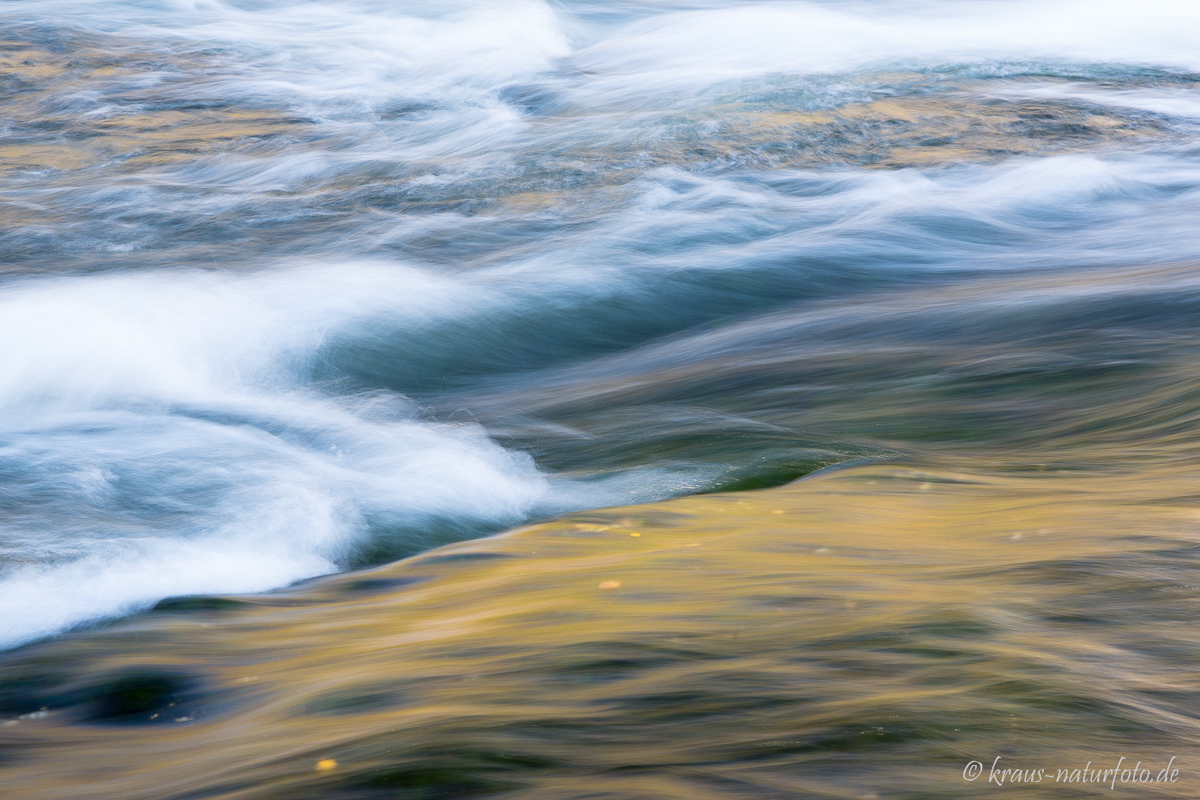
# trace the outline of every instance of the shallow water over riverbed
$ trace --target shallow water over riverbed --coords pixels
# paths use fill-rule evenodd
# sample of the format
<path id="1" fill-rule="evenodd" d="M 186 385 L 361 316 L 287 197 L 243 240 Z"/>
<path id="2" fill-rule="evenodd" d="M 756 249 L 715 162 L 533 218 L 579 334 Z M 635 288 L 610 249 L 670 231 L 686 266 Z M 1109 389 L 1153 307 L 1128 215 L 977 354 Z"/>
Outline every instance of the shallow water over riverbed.
<path id="1" fill-rule="evenodd" d="M 140 618 L 12 655 L 6 661 L 5 707 L 47 707 L 0 730 L 13 750 L 6 784 L 21 797 L 479 797 L 600 798 L 1097 796 L 1112 789 L 1055 778 L 1058 769 L 1112 768 L 1122 756 L 1160 770 L 1176 756 L 1177 782 L 1117 785 L 1136 797 L 1191 798 L 1200 784 L 1191 769 L 1199 732 L 1194 716 L 1200 639 L 1195 631 L 1198 509 L 1170 491 L 1187 491 L 1192 480 L 1163 470 L 1148 482 L 1049 475 L 1004 476 L 863 466 L 818 476 L 793 486 L 580 514 L 504 536 L 456 545 L 381 569 L 329 578 L 276 595 L 169 603 Z M 964 782 L 971 760 L 992 766 L 997 755 L 1003 768 L 1047 771 L 1041 784 Z"/>
<path id="2" fill-rule="evenodd" d="M 1123 791 L 1070 782 L 1002 786 L 962 778 L 970 760 L 1049 772 L 1127 757 L 1161 767 L 1176 755 L 1178 782 L 1123 787 L 1136 797 L 1193 797 L 1197 787 L 1195 621 L 1200 328 L 1199 13 L 1175 2 L 550 3 L 154 2 L 7 2 L 0 56 L 0 700 L 3 785 L 28 798 L 579 797 L 1070 797 Z"/>

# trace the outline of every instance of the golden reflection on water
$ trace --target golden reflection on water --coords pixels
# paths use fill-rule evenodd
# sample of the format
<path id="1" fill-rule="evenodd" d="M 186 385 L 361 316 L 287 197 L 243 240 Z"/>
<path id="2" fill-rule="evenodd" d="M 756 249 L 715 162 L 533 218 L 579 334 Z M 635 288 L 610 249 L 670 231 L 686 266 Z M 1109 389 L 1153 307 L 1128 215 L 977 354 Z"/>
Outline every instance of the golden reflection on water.
<path id="1" fill-rule="evenodd" d="M 529 174 L 517 180 L 466 182 L 465 193 L 428 198 L 390 198 L 414 213 L 462 207 L 473 213 L 526 214 L 606 201 L 604 197 L 589 199 L 581 190 L 607 191 L 638 179 L 654 167 L 769 168 L 809 169 L 845 165 L 898 168 L 996 160 L 1017 155 L 1092 151 L 1113 145 L 1136 146 L 1173 136 L 1161 119 L 1127 110 L 1033 100 L 1002 102 L 988 98 L 988 82 L 890 72 L 848 79 L 862 94 L 821 109 L 789 108 L 787 102 L 719 102 L 668 115 L 656 107 L 638 111 L 568 108 L 527 118 L 541 142 L 537 154 L 524 154 Z M 14 178 L 47 171 L 64 179 L 95 169 L 171 181 L 168 171 L 213 157 L 244 159 L 248 171 L 256 160 L 273 156 L 346 150 L 361 145 L 353 128 L 338 134 L 317 131 L 313 121 L 262 102 L 228 100 L 220 86 L 228 67 L 214 53 L 174 53 L 115 37 L 103 47 L 76 41 L 66 50 L 12 36 L 0 41 L 0 93 L 9 135 L 0 146 L 0 174 Z M 305 189 L 342 191 L 368 183 L 397 183 L 448 169 L 457 159 L 444 156 L 427 161 L 408 159 L 403 177 L 381 180 L 379 175 L 332 176 Z M 47 209 L 0 203 L 0 223 L 32 226 L 43 222 Z M 603 141 L 592 141 L 595 127 L 626 133 Z M 876 88 L 881 81 L 904 87 L 904 94 Z M 100 105 L 79 98 L 101 98 Z"/>
<path id="2" fill-rule="evenodd" d="M 486 540 L 453 545 L 374 571 L 337 576 L 289 591 L 210 610 L 162 611 L 8 655 L 5 671 L 34 704 L 2 725 L 8 796 L 27 798 L 450 798 L 484 796 L 555 798 L 761 798 L 1092 797 L 1113 789 L 1053 783 L 1054 770 L 1131 759 L 1161 768 L 1175 755 L 1178 783 L 1116 787 L 1129 797 L 1191 798 L 1200 787 L 1199 728 L 1191 712 L 1200 683 L 1195 552 L 1199 519 L 1190 476 L 1163 472 L 1131 480 L 961 474 L 874 465 L 829 472 L 775 490 L 707 496 L 582 514 Z M 1048 770 L 1048 784 L 999 787 L 961 777 L 966 763 L 998 757 L 1009 767 Z M 111 688 L 137 677 L 167 676 L 178 683 L 143 702 Z"/>
<path id="3" fill-rule="evenodd" d="M 5 121 L 10 127 L 0 149 L 0 175 L 32 170 L 77 171 L 119 160 L 128 169 L 146 169 L 186 163 L 200 156 L 234 151 L 294 129 L 299 121 L 266 109 L 238 108 L 224 102 L 165 102 L 150 89 L 163 81 L 179 81 L 213 68 L 204 58 L 188 59 L 147 50 L 104 50 L 82 45 L 63 51 L 20 40 L 0 41 L 0 75 L 13 96 L 3 98 Z M 64 106 L 63 93 L 81 98 L 110 95 L 114 103 L 98 108 Z"/>
<path id="4" fill-rule="evenodd" d="M 535 121 L 549 137 L 561 136 L 564 148 L 554 156 L 546 180 L 532 186 L 520 182 L 496 192 L 491 204 L 496 210 L 522 213 L 551 210 L 565 201 L 561 192 L 546 191 L 566 174 L 595 173 L 599 188 L 619 186 L 642 177 L 647 168 L 712 166 L 734 168 L 816 169 L 848 165 L 884 169 L 896 169 L 994 161 L 1020 155 L 1085 152 L 1116 145 L 1135 146 L 1166 139 L 1171 135 L 1160 120 L 1111 108 L 1066 106 L 1061 103 L 1032 101 L 999 103 L 986 99 L 986 84 L 966 82 L 947 91 L 875 98 L 818 110 L 780 109 L 778 104 L 763 106 L 742 102 L 719 104 L 663 120 L 660 113 L 631 114 L 611 126 L 630 131 L 622 140 L 604 142 L 601 149 L 581 147 L 575 142 L 587 117 L 552 116 Z M 919 88 L 921 78 L 911 74 L 913 89 Z"/>

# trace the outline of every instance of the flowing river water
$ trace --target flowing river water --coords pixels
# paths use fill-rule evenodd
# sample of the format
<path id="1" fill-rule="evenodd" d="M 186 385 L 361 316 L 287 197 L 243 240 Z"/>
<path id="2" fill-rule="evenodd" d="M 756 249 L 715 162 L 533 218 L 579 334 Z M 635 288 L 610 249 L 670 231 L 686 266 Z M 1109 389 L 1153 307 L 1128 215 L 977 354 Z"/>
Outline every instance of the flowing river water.
<path id="1" fill-rule="evenodd" d="M 0 18 L 0 795 L 25 800 L 467 800 L 717 800 L 721 798 L 1196 798 L 1200 788 L 1200 4 L 1175 0 L 877 0 L 786 2 L 575 0 L 7 0 Z M 1087 778 L 1124 760 L 1150 767 L 1151 783 Z"/>

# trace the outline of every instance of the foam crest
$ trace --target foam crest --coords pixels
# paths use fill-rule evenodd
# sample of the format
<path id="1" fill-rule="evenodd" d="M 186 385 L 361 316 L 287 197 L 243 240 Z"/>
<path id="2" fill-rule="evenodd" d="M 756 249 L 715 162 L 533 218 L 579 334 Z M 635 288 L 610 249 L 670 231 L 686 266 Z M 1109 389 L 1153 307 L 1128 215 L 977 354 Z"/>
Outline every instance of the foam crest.
<path id="1" fill-rule="evenodd" d="M 8 564 L 0 580 L 1 642 L 8 645 L 86 621 L 129 612 L 172 594 L 261 590 L 366 561 L 414 552 L 442 541 L 518 523 L 552 500 L 549 484 L 528 457 L 495 446 L 478 426 L 424 423 L 402 397 L 327 395 L 306 384 L 306 369 L 330 329 L 386 311 L 418 325 L 423 316 L 470 309 L 470 288 L 448 295 L 448 281 L 413 270 L 362 265 L 334 271 L 307 269 L 237 276 L 197 273 L 130 274 L 35 281 L 10 286 L 0 306 L 0 340 L 7 353 L 0 376 L 0 470 L 6 514 L 0 525 L 0 547 Z"/>
<path id="2" fill-rule="evenodd" d="M 214 46 L 233 51 L 251 71 L 225 72 L 210 79 L 223 90 L 277 98 L 281 92 L 359 103 L 385 97 L 450 95 L 448 99 L 478 99 L 478 92 L 542 70 L 569 49 L 554 12 L 541 0 L 519 0 L 499 6 L 481 2 L 422 3 L 365 1 L 325 2 L 157 2 L 143 3 L 54 1 L 9 3 L 5 10 L 10 19 L 40 22 L 50 19 L 149 42 L 166 42 L 208 53 Z"/>
<path id="3" fill-rule="evenodd" d="M 712 83 L 778 73 L 834 73 L 862 68 L 969 63 L 992 60 L 1026 60 L 1140 63 L 1186 69 L 1200 68 L 1191 33 L 1200 28 L 1200 8 L 1159 0 L 1149 2 L 1056 0 L 1051 2 L 969 3 L 939 3 L 910 8 L 853 6 L 847 9 L 815 3 L 780 3 L 708 8 L 660 15 L 639 22 L 576 54 L 572 63 L 594 75 L 597 87 L 609 92 L 638 92 L 638 81 L 645 91 Z"/>
<path id="4" fill-rule="evenodd" d="M 1190 120 L 1200 119 L 1200 93 L 1190 86 L 1167 89 L 1116 89 L 1099 87 L 1078 82 L 1055 81 L 1016 84 L 1006 87 L 999 87 L 992 92 L 993 96 L 1005 99 L 1065 100 L 1088 104 L 1146 111 L 1166 116 Z"/>
<path id="5" fill-rule="evenodd" d="M 296 385 L 330 328 L 386 311 L 415 325 L 443 314 L 465 313 L 486 300 L 485 293 L 447 277 L 401 265 L 358 263 L 339 268 L 313 267 L 233 275 L 200 272 L 116 273 L 84 279 L 29 280 L 9 284 L 0 303 L 0 345 L 8 355 L 0 364 L 0 407 L 64 402 L 67 407 L 87 407 L 122 396 L 180 402 L 265 387 Z"/>

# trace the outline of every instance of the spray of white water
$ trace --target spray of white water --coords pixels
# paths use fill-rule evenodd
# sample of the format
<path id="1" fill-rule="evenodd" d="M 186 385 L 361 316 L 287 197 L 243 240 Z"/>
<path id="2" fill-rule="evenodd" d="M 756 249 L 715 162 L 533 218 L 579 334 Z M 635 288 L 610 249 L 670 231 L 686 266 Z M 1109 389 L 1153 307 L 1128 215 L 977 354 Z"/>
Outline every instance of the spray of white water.
<path id="1" fill-rule="evenodd" d="M 50 242 L 89 269 L 113 269 L 124 253 L 163 255 L 155 270 L 4 281 L 0 300 L 0 647 L 141 609 L 168 595 L 258 591 L 574 508 L 652 499 L 707 486 L 705 474 L 664 470 L 603 482 L 549 476 L 523 454 L 502 448 L 478 424 L 434 422 L 404 396 L 411 387 L 560 364 L 775 303 L 852 293 L 863 275 L 875 286 L 968 271 L 1145 263 L 1200 256 L 1193 230 L 1200 199 L 1200 168 L 1185 146 L 1132 154 L 1066 155 L 927 171 L 784 170 L 700 175 L 678 165 L 639 167 L 637 149 L 683 127 L 685 143 L 751 86 L 761 110 L 782 92 L 792 107 L 834 107 L 879 89 L 881 70 L 1003 77 L 1030 63 L 1066 70 L 1061 79 L 992 84 L 990 98 L 1037 98 L 1140 110 L 1190 125 L 1200 113 L 1190 85 L 1095 87 L 1087 76 L 1146 72 L 1174 77 L 1199 68 L 1200 5 L 1162 0 L 875 3 L 584 2 L 173 0 L 11 0 L 0 11 L 7 28 L 52 50 L 84 44 L 111 54 L 122 69 L 38 88 L 32 118 L 100 125 L 205 104 L 280 120 L 273 137 L 168 163 L 116 157 L 78 168 L 15 169 L 0 192 L 2 208 L 36 216 L 37 224 L 0 232 L 0 244 L 31 260 Z M 462 210 L 419 214 L 401 202 L 433 203 L 452 189 L 470 199 L 543 172 L 591 180 L 622 147 L 622 195 L 578 226 L 523 213 L 491 219 Z M 202 251 L 246 230 L 247 253 L 232 272 L 169 269 L 180 240 Z M 401 256 L 372 263 L 330 255 L 365 245 L 414 250 L 421 237 L 449 242 L 436 263 Z M 485 270 L 451 256 L 474 243 Z M 288 247 L 323 230 L 324 246 Z M 357 194 L 365 184 L 383 198 L 372 205 Z"/>

